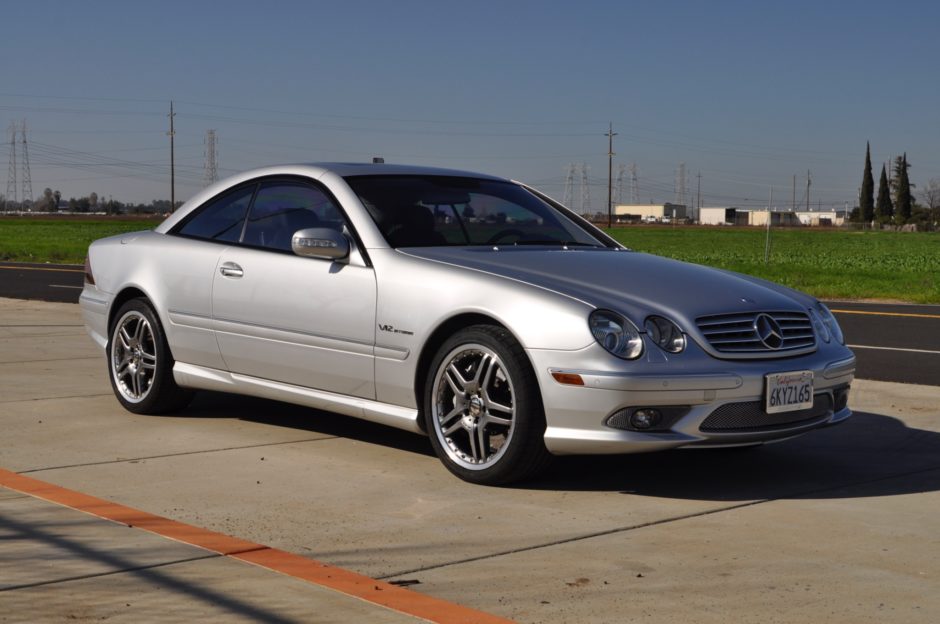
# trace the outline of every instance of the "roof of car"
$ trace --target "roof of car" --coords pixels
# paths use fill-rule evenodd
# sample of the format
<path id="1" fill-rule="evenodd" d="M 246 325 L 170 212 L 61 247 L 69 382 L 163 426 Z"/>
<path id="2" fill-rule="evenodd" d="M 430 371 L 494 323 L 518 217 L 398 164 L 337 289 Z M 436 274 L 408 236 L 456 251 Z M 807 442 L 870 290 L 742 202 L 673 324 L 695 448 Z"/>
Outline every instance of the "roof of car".
<path id="1" fill-rule="evenodd" d="M 461 170 L 397 164 L 351 163 L 333 162 L 324 163 L 306 163 L 299 166 L 308 166 L 331 171 L 343 177 L 366 175 L 426 175 L 472 177 L 477 178 L 497 180 L 504 180 L 504 178 L 480 173 Z"/>
<path id="2" fill-rule="evenodd" d="M 218 182 L 201 190 L 188 200 L 184 205 L 154 230 L 163 234 L 168 231 L 196 207 L 222 191 L 253 178 L 286 175 L 300 175 L 318 178 L 329 173 L 336 175 L 342 178 L 357 176 L 402 175 L 465 177 L 498 181 L 507 181 L 503 178 L 474 172 L 451 169 L 393 164 L 322 162 L 310 162 L 268 166 L 242 172 Z"/>

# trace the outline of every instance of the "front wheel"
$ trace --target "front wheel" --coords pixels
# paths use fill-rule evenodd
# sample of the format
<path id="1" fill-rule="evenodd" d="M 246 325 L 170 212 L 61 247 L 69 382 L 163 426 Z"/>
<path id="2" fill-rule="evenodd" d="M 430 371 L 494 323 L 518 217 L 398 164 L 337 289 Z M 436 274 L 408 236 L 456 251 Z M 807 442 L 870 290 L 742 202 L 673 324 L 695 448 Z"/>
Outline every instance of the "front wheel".
<path id="1" fill-rule="evenodd" d="M 537 381 L 523 349 L 504 328 L 486 325 L 477 325 L 459 331 L 441 346 L 431 365 L 426 385 L 424 408 L 426 426 L 435 452 L 449 470 L 462 479 L 478 484 L 499 485 L 531 477 L 546 467 L 551 457 L 544 444 L 545 418 Z"/>
<path id="2" fill-rule="evenodd" d="M 177 410 L 188 404 L 192 395 L 191 391 L 179 387 L 173 378 L 172 371 L 174 362 L 158 318 L 149 304 L 144 299 L 132 299 L 124 304 L 118 311 L 111 329 L 107 349 L 110 381 L 115 394 L 121 404 L 129 411 L 141 414 L 158 414 Z"/>

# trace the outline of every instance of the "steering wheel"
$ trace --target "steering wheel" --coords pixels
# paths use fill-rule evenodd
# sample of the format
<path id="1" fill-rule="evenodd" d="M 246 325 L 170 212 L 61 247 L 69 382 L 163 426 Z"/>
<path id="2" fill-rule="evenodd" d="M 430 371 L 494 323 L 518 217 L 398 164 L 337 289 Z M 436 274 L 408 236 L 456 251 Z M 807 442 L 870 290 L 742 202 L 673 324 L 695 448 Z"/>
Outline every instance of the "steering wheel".
<path id="1" fill-rule="evenodd" d="M 503 238 L 511 236 L 515 236 L 519 239 L 523 238 L 526 235 L 523 231 L 513 228 L 503 229 L 495 233 L 487 240 L 487 244 L 495 244 Z"/>

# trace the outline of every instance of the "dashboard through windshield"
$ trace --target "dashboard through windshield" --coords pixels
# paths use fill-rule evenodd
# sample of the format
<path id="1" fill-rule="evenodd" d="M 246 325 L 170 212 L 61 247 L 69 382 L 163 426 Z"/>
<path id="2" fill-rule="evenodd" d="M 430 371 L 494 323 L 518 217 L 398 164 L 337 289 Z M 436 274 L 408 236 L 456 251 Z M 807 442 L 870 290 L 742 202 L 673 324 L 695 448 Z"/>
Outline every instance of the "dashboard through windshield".
<path id="1" fill-rule="evenodd" d="M 599 247 L 606 246 L 569 218 L 519 185 L 503 181 L 447 176 L 383 175 L 379 176 L 349 176 L 346 181 L 358 196 L 391 247 L 503 245 L 553 245 Z"/>

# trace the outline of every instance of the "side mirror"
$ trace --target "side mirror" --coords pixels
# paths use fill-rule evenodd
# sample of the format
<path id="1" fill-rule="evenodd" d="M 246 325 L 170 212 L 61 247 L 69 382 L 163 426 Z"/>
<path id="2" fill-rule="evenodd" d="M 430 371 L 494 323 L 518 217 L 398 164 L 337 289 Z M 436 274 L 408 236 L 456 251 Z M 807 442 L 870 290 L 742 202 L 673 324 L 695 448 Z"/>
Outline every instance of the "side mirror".
<path id="1" fill-rule="evenodd" d="M 296 231 L 292 236 L 291 247 L 294 254 L 300 256 L 331 260 L 340 260 L 346 258 L 349 254 L 350 249 L 349 240 L 339 231 L 327 228 L 309 228 Z"/>

